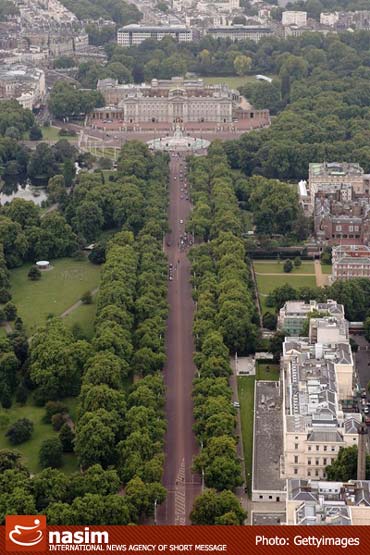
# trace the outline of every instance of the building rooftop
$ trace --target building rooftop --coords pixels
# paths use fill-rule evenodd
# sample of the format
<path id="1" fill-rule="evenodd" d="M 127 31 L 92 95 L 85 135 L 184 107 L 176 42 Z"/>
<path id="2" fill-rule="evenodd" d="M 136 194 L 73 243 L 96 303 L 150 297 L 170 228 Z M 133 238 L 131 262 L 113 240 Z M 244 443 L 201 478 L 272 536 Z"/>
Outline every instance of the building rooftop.
<path id="1" fill-rule="evenodd" d="M 257 525 L 271 526 L 272 525 L 281 525 L 286 523 L 286 516 L 285 512 L 269 512 L 271 513 L 258 512 L 252 511 L 252 525 L 256 526 Z"/>
<path id="2" fill-rule="evenodd" d="M 365 173 L 358 163 L 336 162 L 329 163 L 325 162 L 323 163 L 309 163 L 309 170 L 310 176 L 316 177 L 314 176 L 336 175 L 340 176 L 341 175 L 345 176 L 350 175 L 362 175 Z"/>
<path id="3" fill-rule="evenodd" d="M 136 31 L 137 32 L 187 32 L 192 30 L 184 25 L 147 25 L 133 24 L 129 24 L 118 29 L 119 33 Z"/>
<path id="4" fill-rule="evenodd" d="M 343 342 L 335 344 L 311 344 L 308 338 L 294 338 L 286 338 L 283 347 L 283 353 L 287 363 L 286 372 L 286 427 L 289 432 L 308 432 L 310 441 L 343 441 L 341 429 L 347 418 L 355 418 L 351 415 L 342 415 L 338 401 L 337 386 L 335 364 L 353 364 L 353 360 L 350 346 L 348 342 Z"/>
<path id="5" fill-rule="evenodd" d="M 363 511 L 360 518 L 370 524 L 370 481 L 360 481 L 354 480 L 347 482 L 335 482 L 291 479 L 287 481 L 287 507 L 291 501 L 295 502 L 294 515 L 294 524 L 305 525 L 341 525 L 356 524 L 357 517 L 356 512 L 357 508 L 365 509 L 365 514 Z"/>
<path id="6" fill-rule="evenodd" d="M 255 409 L 254 432 L 253 473 L 253 490 L 283 491 L 285 487 L 285 481 L 280 478 L 280 458 L 283 452 L 283 427 L 282 400 L 280 382 L 272 381 L 255 381 Z"/>
<path id="7" fill-rule="evenodd" d="M 212 27 L 208 28 L 208 33 L 220 32 L 237 33 L 242 31 L 247 32 L 263 32 L 270 33 L 273 31 L 270 27 L 259 25 L 234 25 L 230 26 L 222 26 Z"/>

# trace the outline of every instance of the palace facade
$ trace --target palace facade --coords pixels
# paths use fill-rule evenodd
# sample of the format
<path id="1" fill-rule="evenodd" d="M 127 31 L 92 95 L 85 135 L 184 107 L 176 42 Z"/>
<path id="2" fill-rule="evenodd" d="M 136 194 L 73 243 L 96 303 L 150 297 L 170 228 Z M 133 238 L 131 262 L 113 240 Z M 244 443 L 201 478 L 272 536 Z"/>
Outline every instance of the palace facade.
<path id="1" fill-rule="evenodd" d="M 97 87 L 104 97 L 106 106 L 94 111 L 91 119 L 96 121 L 105 122 L 119 121 L 128 124 L 155 123 L 202 123 L 229 124 L 246 119 L 250 120 L 257 119 L 262 125 L 269 125 L 269 110 L 254 110 L 250 104 L 236 91 L 223 84 L 207 85 L 201 79 L 187 80 L 179 77 L 175 77 L 170 80 L 159 80 L 153 79 L 151 83 L 138 85 L 128 84 L 121 85 L 113 79 L 107 79 L 99 81 Z"/>

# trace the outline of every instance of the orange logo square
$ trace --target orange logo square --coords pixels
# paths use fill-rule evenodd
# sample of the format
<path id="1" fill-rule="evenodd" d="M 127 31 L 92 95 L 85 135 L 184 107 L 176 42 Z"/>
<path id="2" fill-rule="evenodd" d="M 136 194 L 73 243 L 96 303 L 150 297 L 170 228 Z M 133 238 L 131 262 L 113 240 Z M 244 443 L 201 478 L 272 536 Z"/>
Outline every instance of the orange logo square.
<path id="1" fill-rule="evenodd" d="M 46 551 L 47 547 L 46 524 L 46 516 L 42 515 L 8 515 L 6 518 L 5 537 L 6 541 L 5 543 L 6 551 L 27 552 L 37 552 Z"/>

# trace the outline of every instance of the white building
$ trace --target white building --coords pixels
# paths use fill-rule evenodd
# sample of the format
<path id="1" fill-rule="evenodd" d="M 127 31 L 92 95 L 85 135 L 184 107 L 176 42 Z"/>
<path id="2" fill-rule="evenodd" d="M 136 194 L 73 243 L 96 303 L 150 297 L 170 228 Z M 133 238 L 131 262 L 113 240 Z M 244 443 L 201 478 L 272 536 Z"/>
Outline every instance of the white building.
<path id="1" fill-rule="evenodd" d="M 310 322 L 310 336 L 306 338 L 291 337 L 286 339 L 283 345 L 282 367 L 283 385 L 284 456 L 283 475 L 287 478 L 311 478 L 320 480 L 325 478 L 325 468 L 335 460 L 340 448 L 358 444 L 358 426 L 361 421 L 361 414 L 343 412 L 341 401 L 352 398 L 354 369 L 354 364 L 350 345 L 348 339 L 348 328 L 346 320 L 330 317 L 313 319 Z"/>
<path id="2" fill-rule="evenodd" d="M 249 40 L 257 42 L 262 38 L 266 36 L 271 36 L 272 32 L 271 28 L 269 27 L 257 25 L 252 26 L 244 25 L 233 25 L 229 26 L 212 27 L 207 30 L 207 34 L 212 36 L 214 38 L 230 39 L 234 41 L 244 41 Z"/>
<path id="3" fill-rule="evenodd" d="M 334 27 L 337 22 L 338 22 L 339 18 L 339 13 L 337 12 L 322 12 L 320 15 L 320 24 L 329 26 Z"/>
<path id="4" fill-rule="evenodd" d="M 307 12 L 301 11 L 284 11 L 282 14 L 282 24 L 283 26 L 287 26 L 294 25 L 298 27 L 303 27 L 307 25 Z"/>
<path id="5" fill-rule="evenodd" d="M 295 336 L 299 336 L 302 334 L 305 324 L 310 313 L 317 312 L 326 315 L 335 317 L 338 319 L 344 319 L 344 309 L 343 305 L 339 304 L 334 300 L 329 299 L 324 303 L 320 303 L 314 300 L 307 303 L 304 301 L 287 301 L 279 312 L 277 327 L 282 330 L 288 335 Z"/>
<path id="6" fill-rule="evenodd" d="M 130 24 L 119 29 L 117 35 L 117 42 L 120 46 L 127 47 L 140 45 L 143 42 L 148 39 L 159 41 L 165 37 L 170 36 L 178 42 L 191 42 L 193 37 L 191 29 L 184 26 L 147 26 L 136 24 Z"/>

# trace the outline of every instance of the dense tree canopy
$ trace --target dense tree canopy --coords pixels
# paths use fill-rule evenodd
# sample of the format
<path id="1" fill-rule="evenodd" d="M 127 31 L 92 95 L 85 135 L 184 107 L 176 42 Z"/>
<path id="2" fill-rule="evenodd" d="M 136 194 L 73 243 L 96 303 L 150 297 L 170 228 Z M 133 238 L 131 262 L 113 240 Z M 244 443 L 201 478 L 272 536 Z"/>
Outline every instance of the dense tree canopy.
<path id="1" fill-rule="evenodd" d="M 80 19 L 110 19 L 119 25 L 125 25 L 137 22 L 142 18 L 142 14 L 134 4 L 120 0 L 105 0 L 103 3 L 99 0 L 61 0 L 61 3 L 72 12 Z"/>

